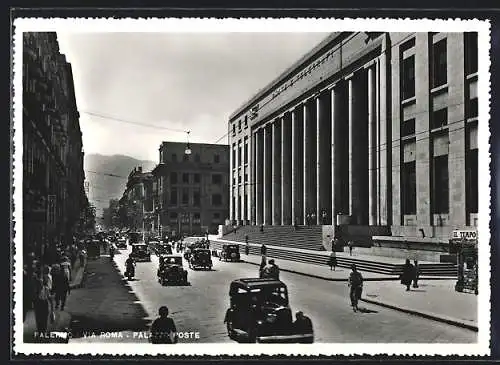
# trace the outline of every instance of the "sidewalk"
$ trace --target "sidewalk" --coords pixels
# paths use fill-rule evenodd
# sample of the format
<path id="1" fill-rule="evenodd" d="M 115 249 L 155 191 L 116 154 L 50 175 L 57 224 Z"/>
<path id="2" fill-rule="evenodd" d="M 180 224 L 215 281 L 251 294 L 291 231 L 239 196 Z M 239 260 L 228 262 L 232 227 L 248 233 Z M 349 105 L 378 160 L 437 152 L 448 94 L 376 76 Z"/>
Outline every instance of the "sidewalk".
<path id="1" fill-rule="evenodd" d="M 477 310 L 478 304 L 476 295 L 468 293 L 459 293 L 454 290 L 455 280 L 440 280 L 421 278 L 419 282 L 419 287 L 406 293 L 406 288 L 399 283 L 399 278 L 394 276 L 367 272 L 362 272 L 365 283 L 361 301 L 382 306 L 407 313 L 477 331 Z M 330 271 L 329 267 L 279 259 L 274 259 L 281 271 L 294 273 L 328 281 L 347 281 L 351 269 L 337 267 L 336 271 Z M 241 254 L 242 261 L 256 265 L 260 264 L 261 256 Z"/>
<path id="2" fill-rule="evenodd" d="M 275 259 L 275 262 L 279 267 L 281 271 L 289 272 L 325 280 L 346 282 L 350 273 L 350 269 L 337 266 L 335 271 L 331 270 L 327 265 L 317 265 L 280 259 Z M 398 278 L 394 276 L 376 273 L 366 272 L 362 272 L 364 279 L 368 281 L 376 281 L 397 280 Z M 256 255 L 246 255 L 240 252 L 242 261 L 256 265 L 260 265 L 261 257 Z"/>
<path id="3" fill-rule="evenodd" d="M 23 325 L 23 334 L 24 342 L 34 343 L 35 342 L 67 342 L 68 338 L 67 337 L 68 330 L 71 322 L 71 314 L 67 311 L 55 310 L 55 321 L 49 324 L 47 328 L 48 332 L 62 332 L 54 335 L 52 338 L 33 338 L 36 331 L 36 324 L 34 310 L 32 309 L 27 312 Z M 80 265 L 80 261 L 78 259 L 72 269 L 70 288 L 72 290 L 81 288 L 83 284 L 87 265 L 87 260 L 85 260 L 83 265 Z"/>

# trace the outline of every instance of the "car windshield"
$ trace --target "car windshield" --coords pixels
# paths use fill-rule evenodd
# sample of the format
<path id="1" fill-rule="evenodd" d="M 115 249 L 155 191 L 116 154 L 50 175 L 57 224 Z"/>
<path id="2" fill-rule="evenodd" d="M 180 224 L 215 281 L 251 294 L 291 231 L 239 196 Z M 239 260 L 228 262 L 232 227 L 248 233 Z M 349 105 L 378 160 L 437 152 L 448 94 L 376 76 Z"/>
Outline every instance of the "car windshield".
<path id="1" fill-rule="evenodd" d="M 267 286 L 269 287 L 264 287 L 248 289 L 239 288 L 237 292 L 233 294 L 237 296 L 243 295 L 247 296 L 250 303 L 259 304 L 265 304 L 288 305 L 288 299 L 286 287 L 282 286 Z"/>
<path id="2" fill-rule="evenodd" d="M 182 257 L 165 257 L 164 260 L 165 263 L 171 265 L 182 265 Z"/>
<path id="3" fill-rule="evenodd" d="M 141 253 L 146 252 L 146 248 L 145 244 L 144 246 L 140 245 L 142 246 L 133 246 L 133 252 L 137 252 Z"/>

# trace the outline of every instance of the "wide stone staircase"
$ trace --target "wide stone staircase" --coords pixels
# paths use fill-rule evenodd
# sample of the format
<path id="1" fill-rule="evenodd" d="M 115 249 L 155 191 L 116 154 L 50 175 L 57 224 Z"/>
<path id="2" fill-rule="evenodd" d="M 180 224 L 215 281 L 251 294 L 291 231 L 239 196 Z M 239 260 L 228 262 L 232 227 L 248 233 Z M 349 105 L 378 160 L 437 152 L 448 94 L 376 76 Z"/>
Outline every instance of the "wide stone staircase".
<path id="1" fill-rule="evenodd" d="M 233 231 L 223 236 L 222 239 L 232 241 L 245 243 L 245 237 L 248 236 L 249 242 L 260 245 L 264 244 L 267 245 L 289 248 L 305 249 L 313 251 L 325 251 L 322 242 L 322 226 L 299 226 L 297 230 L 292 226 L 264 226 L 262 233 L 259 226 L 240 226 Z"/>
<path id="2" fill-rule="evenodd" d="M 329 253 L 323 250 L 318 250 L 304 249 L 304 244 L 300 250 L 292 247 L 287 248 L 282 236 L 280 243 L 280 247 L 268 247 L 277 245 L 266 242 L 267 249 L 267 257 L 270 258 L 293 261 L 318 265 L 328 265 Z M 385 262 L 382 258 L 370 257 L 370 259 L 353 256 L 338 254 L 337 257 L 338 266 L 348 268 L 354 263 L 360 271 L 391 275 L 397 277 L 402 273 L 403 263 Z M 420 269 L 421 277 L 444 277 L 448 278 L 457 276 L 457 265 L 449 263 L 419 263 Z M 220 250 L 223 244 L 230 244 L 237 240 L 227 238 L 230 235 L 226 235 L 218 240 L 211 240 L 211 249 L 216 250 Z M 250 238 L 249 254 L 254 255 L 260 255 L 260 242 Z M 245 247 L 245 243 L 238 243 L 240 247 L 240 252 L 244 258 Z M 231 234 L 233 238 L 239 233 Z"/>

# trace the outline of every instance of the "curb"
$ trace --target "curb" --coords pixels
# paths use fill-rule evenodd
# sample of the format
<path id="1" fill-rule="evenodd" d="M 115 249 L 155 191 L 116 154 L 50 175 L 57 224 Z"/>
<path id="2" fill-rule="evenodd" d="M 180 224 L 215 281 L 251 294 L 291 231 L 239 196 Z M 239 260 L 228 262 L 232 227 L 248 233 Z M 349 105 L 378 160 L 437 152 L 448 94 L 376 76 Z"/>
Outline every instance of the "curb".
<path id="1" fill-rule="evenodd" d="M 361 298 L 360 300 L 364 302 L 384 307 L 406 313 L 414 315 L 436 321 L 448 324 L 467 329 L 473 331 L 478 332 L 478 326 L 450 317 L 429 312 L 416 310 L 404 307 L 394 304 L 388 302 L 384 302 L 376 300 L 370 299 Z"/>
<path id="2" fill-rule="evenodd" d="M 285 269 L 280 267 L 280 271 L 288 272 L 293 273 L 299 275 L 315 278 L 327 281 L 336 282 L 347 282 L 349 278 L 330 278 L 318 275 L 311 274 L 293 270 L 289 269 Z M 362 280 L 367 281 L 392 281 L 399 280 L 399 278 L 397 277 L 375 277 L 371 278 L 365 278 Z M 248 261 L 242 259 L 241 261 L 253 265 L 259 266 L 259 264 L 254 262 Z"/>

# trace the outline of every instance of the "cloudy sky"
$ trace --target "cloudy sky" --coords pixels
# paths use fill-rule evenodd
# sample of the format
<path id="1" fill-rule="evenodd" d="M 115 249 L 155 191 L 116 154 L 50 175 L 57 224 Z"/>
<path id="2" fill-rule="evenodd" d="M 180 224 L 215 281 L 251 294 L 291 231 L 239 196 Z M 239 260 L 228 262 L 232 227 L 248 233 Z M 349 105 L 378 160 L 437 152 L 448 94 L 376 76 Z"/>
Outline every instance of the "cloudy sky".
<path id="1" fill-rule="evenodd" d="M 226 134 L 228 116 L 260 89 L 265 86 L 328 35 L 327 33 L 152 33 L 73 33 L 57 32 L 61 50 L 72 65 L 85 153 L 98 153 L 107 155 L 122 154 L 136 158 L 157 161 L 160 141 L 186 141 L 187 134 L 162 128 L 169 128 L 175 130 L 190 130 L 190 142 L 214 143 Z M 123 121 L 154 125 L 161 128 L 152 128 L 129 123 Z M 225 143 L 226 137 L 218 143 Z"/>

